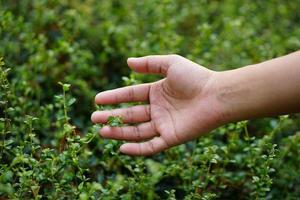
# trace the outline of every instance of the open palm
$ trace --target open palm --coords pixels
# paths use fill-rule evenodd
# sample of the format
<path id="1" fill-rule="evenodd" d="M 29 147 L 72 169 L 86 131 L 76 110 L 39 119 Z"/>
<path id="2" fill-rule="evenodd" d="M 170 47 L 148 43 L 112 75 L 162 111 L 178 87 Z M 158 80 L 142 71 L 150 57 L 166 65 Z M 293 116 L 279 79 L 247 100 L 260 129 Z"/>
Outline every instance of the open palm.
<path id="1" fill-rule="evenodd" d="M 127 102 L 149 102 L 149 105 L 142 105 L 107 111 L 97 111 L 92 114 L 92 121 L 95 123 L 106 123 L 109 116 L 122 116 L 125 123 L 138 125 L 119 127 L 110 127 L 106 126 L 102 128 L 100 133 L 103 137 L 107 138 L 130 141 L 134 142 L 123 144 L 120 149 L 123 153 L 131 155 L 151 155 L 162 151 L 166 149 L 193 139 L 217 127 L 220 122 L 220 116 L 214 103 L 216 101 L 213 94 L 214 72 L 196 64 L 180 56 L 174 55 L 167 55 L 163 56 L 150 56 L 128 59 L 128 64 L 135 72 L 144 73 L 160 74 L 167 77 L 159 81 L 152 83 L 131 86 L 103 92 L 98 94 L 95 99 L 97 104 L 117 104 Z"/>

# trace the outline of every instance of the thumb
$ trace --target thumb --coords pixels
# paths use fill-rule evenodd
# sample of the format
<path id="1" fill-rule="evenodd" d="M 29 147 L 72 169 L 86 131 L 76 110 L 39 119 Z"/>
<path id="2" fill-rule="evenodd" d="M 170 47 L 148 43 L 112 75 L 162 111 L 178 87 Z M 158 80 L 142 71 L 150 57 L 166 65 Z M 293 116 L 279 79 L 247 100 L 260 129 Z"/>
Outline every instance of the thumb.
<path id="1" fill-rule="evenodd" d="M 167 75 L 167 72 L 169 68 L 174 62 L 180 58 L 180 56 L 176 55 L 152 55 L 150 56 L 141 57 L 135 58 L 128 58 L 127 62 L 129 67 L 133 70 L 139 73 L 159 74 L 165 76 Z"/>

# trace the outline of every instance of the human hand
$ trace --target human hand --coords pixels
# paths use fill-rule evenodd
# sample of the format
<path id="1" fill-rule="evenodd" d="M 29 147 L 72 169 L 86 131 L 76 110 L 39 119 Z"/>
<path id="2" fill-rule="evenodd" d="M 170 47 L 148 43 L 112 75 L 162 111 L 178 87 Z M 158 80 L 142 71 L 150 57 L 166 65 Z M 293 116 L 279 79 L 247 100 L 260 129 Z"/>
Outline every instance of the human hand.
<path id="1" fill-rule="evenodd" d="M 157 82 L 131 86 L 103 92 L 99 93 L 95 98 L 95 102 L 102 105 L 123 103 L 128 102 L 149 102 L 149 105 L 140 105 L 127 108 L 94 112 L 91 118 L 94 123 L 107 123 L 108 116 L 122 116 L 126 124 L 139 124 L 122 127 L 112 127 L 106 126 L 101 129 L 100 135 L 106 138 L 129 141 L 133 142 L 123 144 L 120 148 L 120 152 L 131 155 L 152 155 L 162 151 L 173 146 L 178 145 L 198 137 L 216 128 L 222 124 L 222 114 L 215 94 L 216 86 L 216 72 L 207 69 L 189 60 L 177 55 L 165 55 L 161 56 L 149 56 L 137 58 L 129 58 L 127 62 L 131 69 L 139 73 L 162 74 L 165 78 Z"/>

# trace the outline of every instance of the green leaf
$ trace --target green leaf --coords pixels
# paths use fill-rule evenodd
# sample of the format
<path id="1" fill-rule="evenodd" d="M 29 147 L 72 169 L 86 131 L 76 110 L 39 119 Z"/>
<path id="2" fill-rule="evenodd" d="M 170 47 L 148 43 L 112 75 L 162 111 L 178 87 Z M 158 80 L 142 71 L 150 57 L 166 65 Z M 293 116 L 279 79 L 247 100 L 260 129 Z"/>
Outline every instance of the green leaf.
<path id="1" fill-rule="evenodd" d="M 58 84 L 62 86 L 64 91 L 66 92 L 67 90 L 68 92 L 71 86 L 70 84 L 62 83 L 63 82 L 58 82 Z"/>
<path id="2" fill-rule="evenodd" d="M 4 66 L 5 64 L 4 59 L 3 61 L 3 57 L 0 57 L 0 66 Z"/>
<path id="3" fill-rule="evenodd" d="M 120 116 L 109 116 L 108 119 L 108 125 L 112 127 L 119 127 L 123 125 L 124 124 L 123 122 L 123 118 Z"/>
<path id="4" fill-rule="evenodd" d="M 71 98 L 68 102 L 68 106 L 70 106 L 76 102 L 76 99 L 75 98 Z"/>

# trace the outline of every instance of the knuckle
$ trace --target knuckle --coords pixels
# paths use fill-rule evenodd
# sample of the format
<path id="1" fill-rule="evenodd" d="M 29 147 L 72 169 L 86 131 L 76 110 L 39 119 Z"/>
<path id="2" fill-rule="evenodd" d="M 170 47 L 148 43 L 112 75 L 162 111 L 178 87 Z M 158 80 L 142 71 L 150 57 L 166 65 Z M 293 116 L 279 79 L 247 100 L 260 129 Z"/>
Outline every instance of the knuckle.
<path id="1" fill-rule="evenodd" d="M 123 128 L 119 128 L 120 134 L 120 138 L 122 139 L 126 138 L 125 137 L 124 129 Z"/>
<path id="2" fill-rule="evenodd" d="M 149 72 L 150 62 L 150 58 L 151 60 L 152 56 L 146 56 L 145 59 L 145 68 L 146 72 Z"/>
<path id="3" fill-rule="evenodd" d="M 177 54 L 170 54 L 171 59 L 174 60 L 178 60 L 182 58 L 183 57 Z"/>
<path id="4" fill-rule="evenodd" d="M 155 153 L 155 147 L 152 140 L 151 139 L 148 143 L 149 148 L 150 152 L 149 151 L 150 155 L 156 154 Z"/>
<path id="5" fill-rule="evenodd" d="M 150 126 L 153 132 L 156 132 L 156 127 L 153 121 L 151 121 L 150 124 Z M 157 135 L 159 135 L 158 133 Z"/>
<path id="6" fill-rule="evenodd" d="M 135 93 L 135 91 L 132 87 L 129 91 L 129 95 L 128 93 L 129 97 L 130 100 L 134 99 Z"/>
<path id="7" fill-rule="evenodd" d="M 140 131 L 138 126 L 136 127 L 134 127 L 134 131 L 136 139 L 141 140 L 142 139 L 141 136 Z"/>
<path id="8" fill-rule="evenodd" d="M 133 120 L 133 112 L 132 108 L 130 108 L 126 110 L 126 115 L 127 121 L 132 122 Z"/>
<path id="9" fill-rule="evenodd" d="M 150 106 L 145 106 L 144 109 L 144 113 L 145 111 L 146 118 L 151 118 L 150 114 L 151 116 Z"/>

